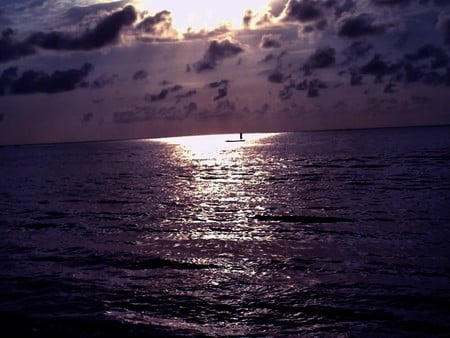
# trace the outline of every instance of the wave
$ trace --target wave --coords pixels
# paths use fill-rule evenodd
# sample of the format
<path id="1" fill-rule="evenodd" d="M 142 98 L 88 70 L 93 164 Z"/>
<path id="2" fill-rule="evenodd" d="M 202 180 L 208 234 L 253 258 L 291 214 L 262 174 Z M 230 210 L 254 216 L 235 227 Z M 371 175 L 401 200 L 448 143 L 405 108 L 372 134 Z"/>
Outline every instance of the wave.
<path id="1" fill-rule="evenodd" d="M 289 215 L 257 215 L 253 218 L 260 221 L 272 221 L 292 223 L 329 223 L 350 222 L 354 222 L 354 220 L 346 218 L 337 217 L 315 216 L 290 215 Z"/>

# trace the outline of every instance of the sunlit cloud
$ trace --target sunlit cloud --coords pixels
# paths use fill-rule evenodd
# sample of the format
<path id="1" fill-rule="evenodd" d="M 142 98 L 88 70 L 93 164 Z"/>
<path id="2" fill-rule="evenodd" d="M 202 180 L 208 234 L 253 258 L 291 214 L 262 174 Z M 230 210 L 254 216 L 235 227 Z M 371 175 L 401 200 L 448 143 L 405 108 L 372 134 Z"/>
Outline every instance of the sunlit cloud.
<path id="1" fill-rule="evenodd" d="M 449 118 L 446 102 L 450 80 L 450 26 L 448 2 L 440 0 L 383 1 L 321 0 L 188 1 L 174 0 L 76 0 L 0 1 L 0 95 L 2 101 L 0 143 L 29 142 L 29 132 L 21 126 L 32 125 L 36 140 L 66 140 L 73 129 L 94 139 L 149 137 L 236 132 L 280 131 L 304 129 L 321 129 L 447 122 Z M 46 129 L 49 121 L 59 121 L 52 130 Z M 70 139 L 79 139 L 74 132 Z M 404 114 L 392 113 L 401 110 Z"/>
<path id="2" fill-rule="evenodd" d="M 243 19 L 247 10 L 251 9 L 253 13 L 264 12 L 268 10 L 268 0 L 232 1 L 225 2 L 221 1 L 202 0 L 192 1 L 166 0 L 165 1 L 135 0 L 134 3 L 139 10 L 145 10 L 152 14 L 165 10 L 170 11 L 173 19 L 173 26 L 180 32 L 186 32 L 189 28 L 194 31 L 205 29 L 211 30 L 223 25 L 233 28 L 240 28 L 243 24 Z"/>

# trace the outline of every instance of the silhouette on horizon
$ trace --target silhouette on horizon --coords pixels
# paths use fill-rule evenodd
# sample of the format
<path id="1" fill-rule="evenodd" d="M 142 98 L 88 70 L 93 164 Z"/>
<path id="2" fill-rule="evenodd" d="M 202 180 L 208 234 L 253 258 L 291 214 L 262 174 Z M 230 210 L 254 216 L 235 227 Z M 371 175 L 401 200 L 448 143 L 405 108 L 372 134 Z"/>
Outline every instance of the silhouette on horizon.
<path id="1" fill-rule="evenodd" d="M 243 133 L 241 132 L 239 136 L 239 139 L 230 140 L 226 140 L 226 142 L 245 142 L 245 139 L 243 137 Z"/>

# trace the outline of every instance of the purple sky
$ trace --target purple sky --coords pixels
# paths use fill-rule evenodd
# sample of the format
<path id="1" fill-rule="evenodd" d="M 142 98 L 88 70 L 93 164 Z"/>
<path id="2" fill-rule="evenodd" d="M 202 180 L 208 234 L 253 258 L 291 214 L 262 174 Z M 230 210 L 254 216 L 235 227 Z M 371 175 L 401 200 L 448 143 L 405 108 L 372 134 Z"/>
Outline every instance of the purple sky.
<path id="1" fill-rule="evenodd" d="M 172 136 L 211 133 L 265 132 L 339 128 L 450 124 L 450 61 L 450 0 L 312 0 L 194 1 L 171 1 L 27 0 L 0 0 L 0 144 L 7 144 Z"/>

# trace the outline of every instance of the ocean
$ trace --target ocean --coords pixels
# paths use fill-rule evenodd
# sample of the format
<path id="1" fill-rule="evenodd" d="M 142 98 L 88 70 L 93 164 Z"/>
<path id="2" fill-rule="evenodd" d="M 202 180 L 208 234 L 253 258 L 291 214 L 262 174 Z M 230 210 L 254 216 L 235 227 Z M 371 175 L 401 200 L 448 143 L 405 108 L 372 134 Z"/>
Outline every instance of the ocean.
<path id="1" fill-rule="evenodd" d="M 0 147 L 0 330 L 8 337 L 141 337 L 165 336 L 208 337 L 271 337 L 278 336 L 328 337 L 449 337 L 450 327 L 450 126 L 265 134 L 244 134 L 245 142 L 224 142 L 237 135 L 216 135 L 150 140 Z"/>

